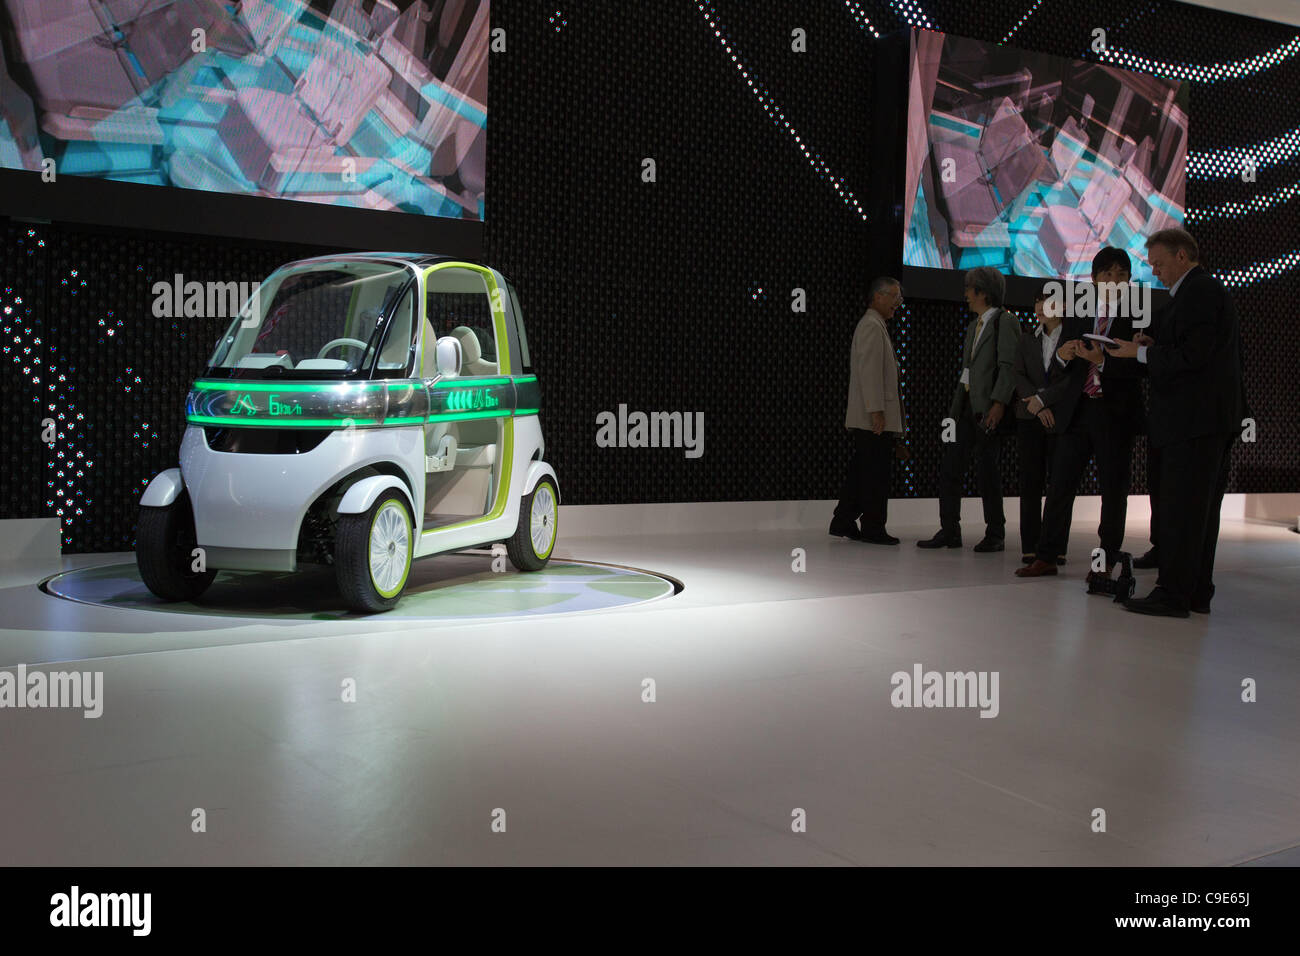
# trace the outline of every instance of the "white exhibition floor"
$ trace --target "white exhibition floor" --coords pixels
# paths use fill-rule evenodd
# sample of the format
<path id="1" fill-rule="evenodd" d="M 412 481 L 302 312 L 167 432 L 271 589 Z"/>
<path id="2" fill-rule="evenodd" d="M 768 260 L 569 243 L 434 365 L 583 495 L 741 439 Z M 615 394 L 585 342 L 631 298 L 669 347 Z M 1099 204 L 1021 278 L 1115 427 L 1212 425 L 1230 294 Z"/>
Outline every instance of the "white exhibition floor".
<path id="1" fill-rule="evenodd" d="M 1182 620 L 1143 618 L 1083 589 L 1094 524 L 1078 521 L 1062 578 L 1015 580 L 1019 548 L 988 556 L 971 553 L 979 527 L 968 525 L 965 551 L 920 552 L 913 543 L 934 525 L 890 525 L 904 543 L 893 549 L 828 538 L 825 514 L 814 529 L 561 539 L 556 554 L 662 571 L 685 583 L 684 593 L 638 607 L 509 623 L 437 624 L 375 620 L 269 622 L 98 608 L 61 601 L 33 587 L 50 569 L 0 579 L 0 664 L 103 671 L 104 716 L 86 720 L 78 710 L 0 710 L 0 864 L 1179 864 L 1296 863 L 1300 858 L 1300 536 L 1278 524 L 1224 521 L 1213 614 Z M 974 709 L 907 709 L 891 707 L 892 673 L 924 669 L 999 672 L 999 715 L 983 720 Z M 1129 548 L 1142 552 L 1146 521 L 1130 522 Z M 130 559 L 128 554 L 66 558 L 67 566 Z M 807 572 L 791 571 L 793 548 L 806 549 Z M 1257 703 L 1241 702 L 1243 679 L 1257 682 Z M 194 808 L 206 810 L 206 833 L 191 832 Z M 791 832 L 794 808 L 806 811 L 807 832 Z M 355 678 L 357 702 L 343 703 L 340 686 Z M 1095 807 L 1105 809 L 1106 833 L 1092 832 Z M 656 701 L 642 702 L 643 679 L 655 680 Z M 506 833 L 492 831 L 495 810 L 505 810 Z M 1139 572 L 1139 595 L 1148 591 L 1155 572 Z"/>

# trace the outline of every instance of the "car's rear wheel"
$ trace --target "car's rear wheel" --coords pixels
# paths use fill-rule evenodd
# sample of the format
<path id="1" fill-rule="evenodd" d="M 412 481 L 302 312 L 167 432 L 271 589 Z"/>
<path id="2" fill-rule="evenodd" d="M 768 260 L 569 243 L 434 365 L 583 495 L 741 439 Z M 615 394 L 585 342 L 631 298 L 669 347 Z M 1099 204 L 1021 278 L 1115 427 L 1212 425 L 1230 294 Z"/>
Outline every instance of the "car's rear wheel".
<path id="1" fill-rule="evenodd" d="M 194 600 L 206 591 L 216 576 L 216 570 L 195 570 L 195 564 L 205 568 L 200 556 L 195 555 L 196 537 L 192 507 L 187 493 L 182 491 L 172 503 L 163 507 L 141 507 L 137 526 L 136 559 L 141 578 L 151 592 L 162 600 L 173 602 Z"/>
<path id="2" fill-rule="evenodd" d="M 404 495 L 390 488 L 365 513 L 341 515 L 336 529 L 334 559 L 339 592 L 350 610 L 365 613 L 385 611 L 396 606 L 407 584 L 414 546 L 411 514 Z"/>
<path id="3" fill-rule="evenodd" d="M 551 479 L 543 477 L 538 482 L 533 491 L 521 501 L 518 526 L 514 535 L 506 541 L 508 555 L 513 565 L 520 571 L 536 571 L 542 569 L 549 561 L 558 533 L 558 495 Z"/>

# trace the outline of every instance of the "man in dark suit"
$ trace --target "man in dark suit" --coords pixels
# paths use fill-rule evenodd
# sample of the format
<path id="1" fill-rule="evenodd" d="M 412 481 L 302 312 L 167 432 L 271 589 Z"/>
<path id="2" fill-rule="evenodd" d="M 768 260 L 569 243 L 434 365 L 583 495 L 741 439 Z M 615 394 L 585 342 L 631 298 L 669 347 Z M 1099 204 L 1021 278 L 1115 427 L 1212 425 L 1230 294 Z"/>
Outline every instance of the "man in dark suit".
<path id="1" fill-rule="evenodd" d="M 1159 544 L 1159 575 L 1155 589 L 1146 597 L 1128 599 L 1126 609 L 1143 614 L 1188 617 L 1189 609 L 1208 614 L 1213 591 L 1212 573 L 1223 492 L 1226 488 L 1226 460 L 1245 414 L 1239 324 L 1233 301 L 1223 283 L 1200 266 L 1196 240 L 1183 229 L 1171 228 L 1154 233 L 1146 243 L 1154 276 L 1171 289 L 1172 306 L 1162 311 L 1152 333 L 1106 348 L 1112 356 L 1138 359 L 1150 379 L 1149 439 L 1160 452 L 1158 511 L 1155 517 Z"/>
<path id="2" fill-rule="evenodd" d="M 1150 546 L 1145 553 L 1133 559 L 1133 568 L 1146 570 L 1159 568 L 1158 531 L 1156 525 L 1155 516 L 1158 510 L 1159 488 L 1158 478 L 1161 468 L 1160 450 L 1153 444 L 1148 436 L 1146 447 L 1146 469 L 1150 516 L 1149 523 L 1149 536 Z M 1161 313 L 1172 306 L 1172 300 L 1164 302 L 1153 317 L 1151 328 L 1157 327 L 1162 320 Z M 1143 335 L 1142 340 L 1149 339 Z M 1147 385 L 1149 391 L 1149 379 Z"/>
<path id="3" fill-rule="evenodd" d="M 1088 571 L 1089 577 L 1108 575 L 1122 549 L 1131 476 L 1132 443 L 1142 423 L 1141 370 L 1133 358 L 1109 358 L 1096 341 L 1085 339 L 1085 334 L 1131 337 L 1134 333 L 1130 290 L 1131 264 L 1126 251 L 1106 246 L 1094 258 L 1091 269 L 1096 307 L 1065 318 L 1064 344 L 1058 349 L 1059 360 L 1070 382 L 1055 410 L 1058 437 L 1053 469 L 1035 561 L 1015 573 L 1024 578 L 1058 574 L 1057 561 L 1066 552 L 1076 492 L 1090 458 L 1095 458 L 1102 501 L 1099 535 L 1105 571 Z"/>
<path id="4" fill-rule="evenodd" d="M 972 457 L 976 459 L 978 484 L 983 503 L 986 533 L 973 550 L 985 553 L 1002 551 L 1005 547 L 1005 523 L 998 458 L 1002 426 L 1007 406 L 1014 398 L 1013 366 L 1020 336 L 1019 321 L 1003 309 L 1005 278 L 993 267 L 978 267 L 966 273 L 964 294 L 969 309 L 976 316 L 967 327 L 962 353 L 963 367 L 950 407 L 954 440 L 945 442 L 939 478 L 941 530 L 930 539 L 917 542 L 920 548 L 961 548 L 960 519 L 963 480 Z"/>
<path id="5" fill-rule="evenodd" d="M 1041 292 L 1036 296 L 1034 305 L 1038 324 L 1035 329 L 1022 331 L 1013 367 L 1016 390 L 1015 410 L 1020 490 L 1020 530 L 1022 549 L 1022 563 L 1029 564 L 1034 560 L 1041 530 L 1042 497 L 1046 488 L 1056 441 L 1055 414 L 1053 410 L 1071 384 L 1064 367 L 1056 358 L 1056 351 L 1061 343 L 1062 317 L 1058 314 L 1049 314 L 1045 306 L 1048 294 Z"/>

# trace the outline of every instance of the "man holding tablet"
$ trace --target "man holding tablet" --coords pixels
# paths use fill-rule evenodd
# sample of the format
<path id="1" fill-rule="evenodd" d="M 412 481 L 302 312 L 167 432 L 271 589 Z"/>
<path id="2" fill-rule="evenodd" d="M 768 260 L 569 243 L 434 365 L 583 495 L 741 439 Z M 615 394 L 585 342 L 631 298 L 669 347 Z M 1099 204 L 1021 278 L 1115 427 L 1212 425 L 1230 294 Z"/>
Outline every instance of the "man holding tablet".
<path id="1" fill-rule="evenodd" d="M 1131 279 L 1131 261 L 1124 250 L 1106 246 L 1092 259 L 1091 276 L 1096 287 L 1094 315 L 1067 315 L 1057 357 L 1073 384 L 1055 412 L 1058 437 L 1036 559 L 1014 573 L 1023 578 L 1058 574 L 1057 561 L 1067 550 L 1074 498 L 1090 458 L 1095 457 L 1102 501 L 1099 535 L 1105 571 L 1090 571 L 1088 576 L 1109 574 L 1122 547 L 1126 520 L 1133 438 L 1142 428 L 1141 370 L 1134 359 L 1108 356 L 1102 345 L 1117 338 L 1131 338 L 1134 332 L 1129 306 L 1136 298 L 1123 289 Z"/>

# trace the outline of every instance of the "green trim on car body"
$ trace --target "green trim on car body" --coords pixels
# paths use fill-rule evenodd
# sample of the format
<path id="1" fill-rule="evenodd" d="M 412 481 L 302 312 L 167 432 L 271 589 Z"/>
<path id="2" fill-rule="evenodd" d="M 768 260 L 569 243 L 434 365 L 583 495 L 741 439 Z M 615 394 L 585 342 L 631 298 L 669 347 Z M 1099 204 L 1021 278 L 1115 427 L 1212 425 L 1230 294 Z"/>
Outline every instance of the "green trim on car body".
<path id="1" fill-rule="evenodd" d="M 408 384 L 411 380 L 369 381 L 311 382 L 287 382 L 279 383 L 251 382 L 238 379 L 222 380 L 207 380 L 201 379 L 194 382 L 193 389 L 206 391 L 304 392 L 309 393 L 340 391 L 351 389 L 366 390 L 376 390 Z"/>

